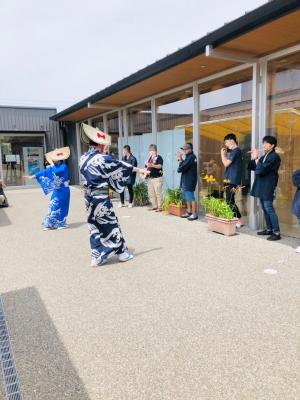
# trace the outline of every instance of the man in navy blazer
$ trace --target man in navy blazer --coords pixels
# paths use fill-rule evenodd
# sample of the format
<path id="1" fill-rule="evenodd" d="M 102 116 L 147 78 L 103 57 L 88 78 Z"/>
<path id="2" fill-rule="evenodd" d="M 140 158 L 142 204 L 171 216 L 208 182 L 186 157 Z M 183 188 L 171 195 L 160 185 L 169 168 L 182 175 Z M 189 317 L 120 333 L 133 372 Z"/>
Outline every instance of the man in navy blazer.
<path id="1" fill-rule="evenodd" d="M 129 196 L 129 202 L 128 207 L 131 208 L 133 207 L 134 193 L 133 187 L 135 183 L 136 179 L 136 172 L 132 172 L 130 175 L 126 185 L 128 190 Z M 133 155 L 131 152 L 131 149 L 129 145 L 125 145 L 123 148 L 123 154 L 122 161 L 123 161 L 130 164 L 134 167 L 137 167 L 137 160 Z M 125 206 L 125 195 L 124 190 L 120 195 L 120 202 L 118 207 L 120 208 Z"/>
<path id="2" fill-rule="evenodd" d="M 251 161 L 249 164 L 249 169 L 255 172 L 255 178 L 251 193 L 252 196 L 259 198 L 265 219 L 267 228 L 258 232 L 258 235 L 266 235 L 268 236 L 267 240 L 273 241 L 281 239 L 279 223 L 278 217 L 274 208 L 273 203 L 275 197 L 275 193 L 279 177 L 278 172 L 281 162 L 279 155 L 275 151 L 277 144 L 277 139 L 272 136 L 265 136 L 263 139 L 263 147 L 265 154 L 259 158 L 259 150 L 255 149 L 251 151 Z"/>

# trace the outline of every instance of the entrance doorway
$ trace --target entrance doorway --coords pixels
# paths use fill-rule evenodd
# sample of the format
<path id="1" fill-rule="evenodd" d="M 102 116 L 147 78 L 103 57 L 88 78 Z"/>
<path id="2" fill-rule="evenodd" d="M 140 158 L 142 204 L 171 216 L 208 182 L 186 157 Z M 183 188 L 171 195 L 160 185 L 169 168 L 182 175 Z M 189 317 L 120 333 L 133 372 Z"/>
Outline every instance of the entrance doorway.
<path id="1" fill-rule="evenodd" d="M 44 168 L 45 138 L 43 134 L 39 135 L 2 133 L 4 134 L 0 134 L 0 173 L 7 186 L 23 186 L 21 185 L 31 186 L 36 185 L 36 180 L 25 180 L 23 175 L 31 175 Z"/>

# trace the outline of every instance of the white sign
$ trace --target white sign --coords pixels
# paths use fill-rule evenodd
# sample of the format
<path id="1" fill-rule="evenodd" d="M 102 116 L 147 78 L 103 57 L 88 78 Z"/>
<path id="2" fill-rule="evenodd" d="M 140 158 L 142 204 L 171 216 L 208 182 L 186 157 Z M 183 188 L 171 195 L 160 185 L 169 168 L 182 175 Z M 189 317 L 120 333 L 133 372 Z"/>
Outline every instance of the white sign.
<path id="1" fill-rule="evenodd" d="M 5 158 L 6 162 L 16 162 L 17 160 L 16 155 L 11 155 L 13 154 L 9 155 L 7 155 L 9 154 L 5 155 Z"/>

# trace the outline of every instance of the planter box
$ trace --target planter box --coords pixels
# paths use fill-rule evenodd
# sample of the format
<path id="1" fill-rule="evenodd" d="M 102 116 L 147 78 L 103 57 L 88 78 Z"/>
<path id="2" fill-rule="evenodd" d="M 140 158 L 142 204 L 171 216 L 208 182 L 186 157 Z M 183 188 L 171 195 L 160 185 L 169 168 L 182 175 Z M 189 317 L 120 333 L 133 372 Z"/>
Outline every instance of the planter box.
<path id="1" fill-rule="evenodd" d="M 213 216 L 209 214 L 205 214 L 208 222 L 208 229 L 215 232 L 220 233 L 226 236 L 230 236 L 235 235 L 236 231 L 236 225 L 238 221 L 238 219 L 234 218 L 236 219 L 229 220 Z"/>
<path id="2" fill-rule="evenodd" d="M 186 213 L 186 207 L 179 206 L 172 204 L 170 205 L 168 210 L 169 214 L 174 215 L 179 217 Z"/>

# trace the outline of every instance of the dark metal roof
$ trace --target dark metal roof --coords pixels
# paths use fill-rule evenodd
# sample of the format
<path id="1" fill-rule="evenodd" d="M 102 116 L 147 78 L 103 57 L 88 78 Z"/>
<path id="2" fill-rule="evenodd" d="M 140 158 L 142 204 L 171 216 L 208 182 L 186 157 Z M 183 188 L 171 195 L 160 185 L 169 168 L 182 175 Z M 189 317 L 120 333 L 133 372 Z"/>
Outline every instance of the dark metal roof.
<path id="1" fill-rule="evenodd" d="M 51 117 L 54 120 L 59 120 L 67 115 L 87 106 L 87 103 L 94 103 L 147 79 L 175 66 L 193 58 L 205 52 L 205 47 L 209 44 L 215 47 L 219 46 L 252 30 L 281 17 L 294 11 L 300 7 L 300 0 L 272 0 L 258 8 L 212 32 L 200 39 L 150 65 L 98 92 L 92 95 Z"/>

